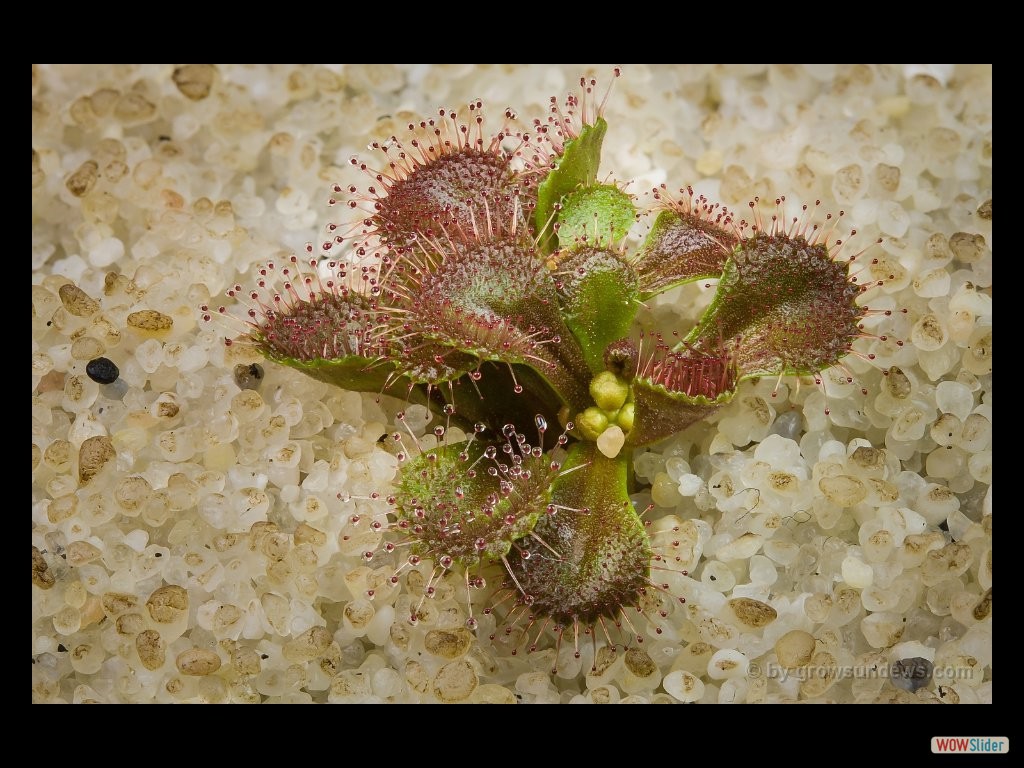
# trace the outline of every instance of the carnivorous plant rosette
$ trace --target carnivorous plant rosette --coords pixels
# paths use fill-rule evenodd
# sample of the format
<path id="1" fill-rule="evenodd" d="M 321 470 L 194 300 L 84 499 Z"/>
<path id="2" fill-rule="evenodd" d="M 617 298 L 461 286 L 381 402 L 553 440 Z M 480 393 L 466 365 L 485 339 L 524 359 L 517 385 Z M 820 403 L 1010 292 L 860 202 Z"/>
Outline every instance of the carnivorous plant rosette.
<path id="1" fill-rule="evenodd" d="M 642 641 L 627 610 L 656 622 L 664 599 L 685 600 L 677 581 L 661 577 L 666 569 L 680 571 L 670 530 L 652 536 L 631 500 L 633 452 L 685 429 L 730 402 L 744 378 L 816 375 L 849 354 L 867 310 L 857 303 L 861 292 L 836 229 L 839 217 L 818 220 L 813 205 L 786 219 L 784 197 L 768 221 L 753 202 L 751 223 L 687 190 L 653 190 L 653 223 L 639 245 L 632 237 L 641 214 L 626 184 L 598 176 L 602 143 L 608 128 L 592 80 L 580 80 L 580 91 L 552 104 L 547 120 L 525 126 L 508 110 L 501 130 L 488 136 L 480 102 L 410 125 L 408 138 L 373 144 L 376 159 L 351 161 L 371 179 L 366 189 L 335 187 L 358 217 L 302 259 L 262 268 L 250 292 L 238 285 L 230 294 L 248 301 L 251 328 L 246 340 L 271 360 L 347 389 L 385 393 L 426 405 L 441 417 L 437 448 L 407 447 L 400 431 L 388 436 L 403 460 L 382 549 L 400 563 L 434 562 L 426 593 L 450 570 L 460 571 L 467 587 L 482 587 L 491 568 L 503 574 L 485 610 L 500 608 L 506 632 L 534 648 L 548 625 L 560 641 L 617 627 Z M 663 292 L 693 281 L 717 281 L 714 299 L 688 334 L 666 336 L 634 329 L 640 305 Z M 470 597 L 468 626 L 477 627 Z"/>

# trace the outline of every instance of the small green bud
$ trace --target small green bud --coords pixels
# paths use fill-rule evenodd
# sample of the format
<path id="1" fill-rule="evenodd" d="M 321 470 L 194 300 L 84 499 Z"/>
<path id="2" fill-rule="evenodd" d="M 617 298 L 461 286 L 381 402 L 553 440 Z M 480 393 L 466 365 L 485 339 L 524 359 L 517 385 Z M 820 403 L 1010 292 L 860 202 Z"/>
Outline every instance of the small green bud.
<path id="1" fill-rule="evenodd" d="M 584 437 L 590 440 L 596 440 L 606 428 L 608 425 L 608 419 L 604 412 L 599 408 L 595 407 L 591 407 L 580 413 L 577 419 L 577 425 Z"/>
<path id="2" fill-rule="evenodd" d="M 635 409 L 635 405 L 631 402 L 625 404 L 620 410 L 615 420 L 624 432 L 628 432 L 633 428 Z"/>
<path id="3" fill-rule="evenodd" d="M 594 376 L 589 385 L 590 394 L 598 407 L 605 411 L 615 411 L 622 407 L 628 398 L 630 389 L 628 383 L 609 371 L 604 371 Z"/>

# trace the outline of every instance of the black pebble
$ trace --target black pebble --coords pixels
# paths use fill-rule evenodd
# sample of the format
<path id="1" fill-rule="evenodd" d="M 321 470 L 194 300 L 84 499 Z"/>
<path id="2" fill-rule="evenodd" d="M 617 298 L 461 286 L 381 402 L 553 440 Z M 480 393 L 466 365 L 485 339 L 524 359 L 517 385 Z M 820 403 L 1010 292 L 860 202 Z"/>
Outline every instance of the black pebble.
<path id="1" fill-rule="evenodd" d="M 265 374 L 263 368 L 258 364 L 245 365 L 244 364 L 235 365 L 234 374 L 235 381 L 241 390 L 257 390 Z"/>
<path id="2" fill-rule="evenodd" d="M 890 669 L 890 679 L 895 687 L 908 691 L 913 692 L 928 685 L 932 679 L 933 671 L 933 664 L 925 658 L 919 657 L 913 657 L 896 661 Z"/>
<path id="3" fill-rule="evenodd" d="M 86 371 L 87 375 L 94 381 L 101 384 L 110 384 L 117 380 L 119 376 L 119 369 L 112 361 L 104 357 L 99 357 L 92 360 L 87 364 Z"/>

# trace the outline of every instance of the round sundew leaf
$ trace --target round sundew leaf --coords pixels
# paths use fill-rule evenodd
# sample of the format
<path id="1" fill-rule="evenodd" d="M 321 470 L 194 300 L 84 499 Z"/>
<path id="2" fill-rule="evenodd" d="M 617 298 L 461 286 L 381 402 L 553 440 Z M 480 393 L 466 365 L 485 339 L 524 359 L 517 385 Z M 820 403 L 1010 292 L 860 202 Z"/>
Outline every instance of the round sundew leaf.
<path id="1" fill-rule="evenodd" d="M 562 248 L 573 247 L 578 244 L 599 247 L 608 247 L 622 240 L 636 219 L 636 212 L 630 196 L 614 185 L 594 185 L 581 188 L 567 195 L 562 202 L 562 207 L 557 216 L 559 242 Z"/>
<path id="2" fill-rule="evenodd" d="M 272 359 L 306 361 L 340 360 L 349 357 L 360 357 L 367 361 L 382 355 L 382 340 L 375 328 L 378 316 L 375 300 L 354 292 L 336 293 L 324 290 L 312 293 L 308 300 L 295 297 L 290 301 L 281 301 L 280 295 L 275 296 L 275 308 L 264 310 L 249 335 L 249 340 L 267 357 Z"/>
<path id="3" fill-rule="evenodd" d="M 413 543 L 413 553 L 442 561 L 446 556 L 466 568 L 483 560 L 496 561 L 509 553 L 513 542 L 528 535 L 545 512 L 550 498 L 550 483 L 554 476 L 547 458 L 540 449 L 534 450 L 519 433 L 507 429 L 505 443 L 499 447 L 476 440 L 447 446 L 421 454 L 403 466 L 394 499 L 399 528 L 407 533 Z"/>
<path id="4" fill-rule="evenodd" d="M 673 391 L 648 379 L 635 378 L 633 382 L 633 425 L 626 438 L 626 447 L 638 447 L 650 444 L 675 434 L 706 417 L 731 400 L 735 393 L 734 385 L 713 397 L 703 394 L 691 395 L 683 391 Z"/>
<path id="5" fill-rule="evenodd" d="M 508 557 L 510 571 L 528 598 L 532 614 L 552 617 L 558 625 L 570 626 L 577 621 L 590 625 L 600 617 L 616 617 L 622 607 L 635 606 L 649 579 L 652 551 L 644 526 L 635 511 L 627 491 L 628 451 L 612 459 L 601 454 L 591 442 L 573 444 L 559 479 L 554 482 L 551 497 L 555 511 L 539 520 L 533 532 L 544 542 L 524 542 L 533 553 L 528 559 L 516 550 Z"/>
<path id="6" fill-rule="evenodd" d="M 723 347 L 734 362 L 740 378 L 763 375 L 795 374 L 808 375 L 832 366 L 849 352 L 865 311 L 855 303 L 861 288 L 849 278 L 847 263 L 833 260 L 826 245 L 808 243 L 803 236 L 757 233 L 741 242 L 726 265 L 713 302 L 685 341 L 698 351 L 714 350 L 715 355 Z"/>
<path id="7" fill-rule="evenodd" d="M 520 198 L 526 189 L 506 158 L 499 153 L 471 147 L 461 147 L 446 151 L 424 163 L 416 163 L 412 171 L 388 187 L 388 192 L 376 201 L 374 215 L 369 219 L 382 241 L 397 249 L 407 248 L 420 236 L 437 236 L 445 226 L 469 230 L 489 216 L 500 222 L 509 222 L 523 210 L 525 204 Z"/>
<path id="8" fill-rule="evenodd" d="M 417 276 L 418 284 L 413 287 L 410 313 L 415 319 L 407 322 L 429 340 L 483 360 L 532 367 L 569 403 L 584 402 L 589 371 L 578 344 L 562 319 L 553 278 L 528 241 L 520 239 L 499 240 L 478 242 L 453 242 L 432 261 L 430 269 Z"/>
<path id="9" fill-rule="evenodd" d="M 632 341 L 624 339 L 609 345 L 605 358 L 609 371 L 631 383 L 630 410 L 624 418 L 617 417 L 618 424 L 629 427 L 625 445 L 630 448 L 646 445 L 679 432 L 730 401 L 736 392 L 737 371 L 729 352 L 721 342 L 717 349 L 704 352 L 685 342 L 680 345 L 683 349 L 675 352 L 659 333 L 649 340 L 649 351 L 643 354 Z"/>
<path id="10" fill-rule="evenodd" d="M 557 247 L 558 241 L 550 224 L 557 204 L 567 195 L 581 186 L 593 185 L 599 166 L 602 143 L 607 130 L 607 122 L 599 117 L 593 125 L 583 125 L 578 135 L 566 143 L 562 156 L 555 161 L 557 165 L 538 186 L 537 203 L 534 219 L 536 231 L 542 233 L 541 249 L 545 253 L 549 253 Z"/>
<path id="11" fill-rule="evenodd" d="M 628 335 L 639 306 L 638 279 L 632 267 L 616 252 L 599 248 L 582 247 L 569 252 L 560 259 L 556 268 L 556 278 L 566 323 L 579 341 L 588 367 L 594 373 L 604 370 L 604 353 L 609 344 Z"/>
<path id="12" fill-rule="evenodd" d="M 697 280 L 719 277 L 736 241 L 736 235 L 718 223 L 689 210 L 687 205 L 661 211 L 633 263 L 639 277 L 641 297 L 645 299 L 679 285 Z"/>
<path id="13" fill-rule="evenodd" d="M 291 367 L 319 380 L 347 389 L 363 391 L 380 391 L 395 378 L 396 364 L 387 354 L 386 343 L 376 329 L 378 313 L 374 299 L 354 292 L 340 293 L 322 291 L 311 294 L 309 300 L 296 298 L 289 302 L 278 302 L 281 308 L 264 311 L 247 338 L 267 359 Z"/>
<path id="14" fill-rule="evenodd" d="M 481 360 L 471 354 L 418 337 L 406 345 L 396 357 L 395 365 L 401 373 L 402 377 L 417 384 L 435 385 L 457 379 L 478 368 Z"/>

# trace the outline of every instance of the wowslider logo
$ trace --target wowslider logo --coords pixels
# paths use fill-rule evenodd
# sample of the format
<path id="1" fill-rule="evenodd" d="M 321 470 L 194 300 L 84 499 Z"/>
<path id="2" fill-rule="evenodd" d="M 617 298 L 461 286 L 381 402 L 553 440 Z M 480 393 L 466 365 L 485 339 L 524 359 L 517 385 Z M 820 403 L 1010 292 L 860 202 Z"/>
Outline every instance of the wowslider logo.
<path id="1" fill-rule="evenodd" d="M 931 752 L 938 754 L 962 754 L 966 753 L 977 754 L 1006 754 L 1009 750 L 1009 742 L 1008 737 L 932 737 L 931 742 Z"/>

